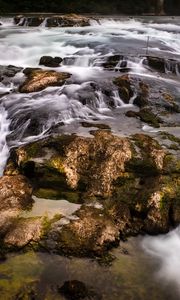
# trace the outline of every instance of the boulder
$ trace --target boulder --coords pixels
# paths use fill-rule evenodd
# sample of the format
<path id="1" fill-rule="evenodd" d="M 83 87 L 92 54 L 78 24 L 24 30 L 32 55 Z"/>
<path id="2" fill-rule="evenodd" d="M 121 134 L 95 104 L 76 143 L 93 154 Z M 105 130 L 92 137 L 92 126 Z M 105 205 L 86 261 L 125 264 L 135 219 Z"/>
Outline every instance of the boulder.
<path id="1" fill-rule="evenodd" d="M 63 61 L 63 59 L 59 57 L 54 57 L 54 58 L 50 56 L 45 56 L 41 57 L 41 58 L 39 62 L 39 65 L 43 65 L 47 67 L 51 67 L 53 68 L 55 67 L 59 67 L 61 62 Z"/>
<path id="2" fill-rule="evenodd" d="M 17 73 L 21 72 L 23 68 L 11 65 L 7 65 L 9 66 L 0 66 L 0 77 L 14 77 Z"/>
<path id="3" fill-rule="evenodd" d="M 33 188 L 33 192 L 36 197 L 50 199 L 64 199 L 74 202 L 82 203 L 70 218 L 63 217 L 60 211 L 55 216 L 50 218 L 44 215 L 38 217 L 16 218 L 14 223 L 4 220 L 7 226 L 3 232 L 3 243 L 10 248 L 34 247 L 55 252 L 60 254 L 77 256 L 102 257 L 107 254 L 107 250 L 114 246 L 118 245 L 119 241 L 133 235 L 146 232 L 154 234 L 167 232 L 173 224 L 177 224 L 180 210 L 179 191 L 180 182 L 179 177 L 180 170 L 179 157 L 169 152 L 150 136 L 143 134 L 137 134 L 130 137 L 118 137 L 106 130 L 93 131 L 94 138 L 81 137 L 73 135 L 50 137 L 40 141 L 18 148 L 11 159 L 16 160 L 14 164 L 20 173 L 25 174 L 29 179 Z M 13 175 L 8 177 L 25 178 L 21 175 Z"/>
<path id="4" fill-rule="evenodd" d="M 60 86 L 64 84 L 66 80 L 70 77 L 70 74 L 66 73 L 60 73 L 53 71 L 49 71 L 34 69 L 36 70 L 28 70 L 28 74 L 26 70 L 27 79 L 24 82 L 19 88 L 19 91 L 22 93 L 28 93 L 37 92 L 42 90 L 50 86 Z"/>

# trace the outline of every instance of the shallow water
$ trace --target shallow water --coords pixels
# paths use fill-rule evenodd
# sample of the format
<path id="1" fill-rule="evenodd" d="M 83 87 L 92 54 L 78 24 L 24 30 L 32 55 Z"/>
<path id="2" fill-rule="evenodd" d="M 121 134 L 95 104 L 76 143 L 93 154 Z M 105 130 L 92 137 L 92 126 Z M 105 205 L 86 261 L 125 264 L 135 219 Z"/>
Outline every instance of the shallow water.
<path id="1" fill-rule="evenodd" d="M 13 296 L 17 295 L 23 286 L 34 285 L 38 295 L 37 299 L 66 299 L 57 292 L 57 286 L 61 287 L 65 281 L 76 280 L 83 282 L 91 290 L 102 297 L 102 300 L 149 300 L 170 299 L 175 300 L 179 299 L 176 289 L 172 283 L 158 278 L 155 275 L 160 263 L 144 253 L 141 247 L 141 238 L 132 239 L 127 243 L 122 243 L 121 248 L 113 250 L 112 254 L 116 257 L 111 266 L 101 265 L 95 261 L 89 259 L 67 258 L 54 255 L 50 255 L 42 253 L 30 253 L 14 255 L 10 256 L 7 261 L 0 264 L 0 299 L 14 299 Z M 129 254 L 124 254 L 125 250 Z"/>

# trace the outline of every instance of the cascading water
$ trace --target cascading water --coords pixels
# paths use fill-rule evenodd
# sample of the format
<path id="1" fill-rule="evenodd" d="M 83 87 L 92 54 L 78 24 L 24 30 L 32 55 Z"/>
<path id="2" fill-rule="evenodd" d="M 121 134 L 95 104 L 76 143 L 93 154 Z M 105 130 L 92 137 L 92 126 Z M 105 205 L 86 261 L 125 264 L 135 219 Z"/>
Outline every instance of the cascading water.
<path id="1" fill-rule="evenodd" d="M 0 104 L 0 176 L 2 176 L 4 169 L 5 166 L 9 155 L 9 147 L 8 149 L 6 138 L 9 133 L 9 129 L 10 121 L 9 121 L 7 112 L 4 107 Z"/>
<path id="2" fill-rule="evenodd" d="M 144 63 L 144 57 L 147 51 L 147 37 L 150 36 L 150 39 L 148 52 L 156 55 L 162 54 L 168 57 L 172 54 L 178 58 L 180 54 L 180 46 L 179 42 L 180 34 L 180 28 L 178 24 L 165 24 L 148 22 L 148 20 L 120 19 L 101 19 L 97 21 L 91 21 L 91 26 L 81 28 L 79 27 L 49 28 L 45 27 L 47 21 L 46 17 L 39 27 L 27 27 L 26 21 L 22 27 L 14 24 L 12 19 L 1 18 L 0 45 L 0 65 L 15 65 L 19 67 L 38 67 L 40 57 L 44 55 L 59 56 L 63 58 L 62 66 L 56 68 L 56 71 L 62 71 L 72 73 L 71 81 L 65 87 L 51 87 L 41 92 L 24 95 L 17 92 L 18 87 L 24 79 L 24 75 L 20 72 L 13 78 L 4 78 L 0 84 L 0 93 L 3 103 L 5 103 L 8 114 L 12 121 L 10 129 L 11 131 L 9 142 L 10 147 L 15 146 L 40 138 L 48 133 L 51 128 L 57 124 L 63 123 L 68 124 L 75 120 L 98 120 L 116 117 L 114 118 L 122 125 L 121 119 L 123 111 L 133 106 L 133 102 L 136 96 L 135 93 L 128 103 L 124 103 L 119 94 L 118 89 L 109 85 L 109 78 L 112 76 L 117 76 L 128 70 L 130 74 L 142 76 L 159 80 L 159 75 L 150 71 Z M 121 57 L 114 65 L 111 71 L 103 69 L 103 64 L 108 62 L 109 58 L 114 55 Z M 167 77 L 160 79 L 170 84 L 171 82 Z M 128 123 L 128 129 L 133 131 L 133 127 Z M 175 64 L 176 73 L 178 73 L 178 65 Z M 116 109 L 120 109 L 117 116 Z"/>

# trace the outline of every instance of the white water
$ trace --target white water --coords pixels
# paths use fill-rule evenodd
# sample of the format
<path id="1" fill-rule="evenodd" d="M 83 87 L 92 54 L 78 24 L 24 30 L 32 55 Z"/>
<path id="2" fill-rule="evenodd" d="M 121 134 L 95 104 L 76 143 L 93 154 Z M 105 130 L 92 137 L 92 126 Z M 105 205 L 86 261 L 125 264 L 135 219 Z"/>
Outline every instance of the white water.
<path id="1" fill-rule="evenodd" d="M 116 88 L 109 84 L 111 78 L 123 74 L 119 72 L 120 60 L 115 67 L 113 72 L 105 71 L 102 66 L 110 55 L 118 54 L 123 55 L 130 73 L 150 79 L 158 79 L 177 90 L 179 85 L 179 79 L 170 73 L 172 67 L 167 65 L 167 75 L 160 79 L 159 74 L 148 69 L 144 63 L 144 57 L 147 51 L 147 38 L 149 37 L 149 43 L 148 54 L 179 59 L 180 55 L 180 27 L 177 20 L 169 20 L 163 23 L 159 20 L 118 18 L 114 19 L 103 19 L 91 22 L 91 26 L 80 28 L 46 28 L 46 18 L 40 27 L 32 28 L 26 26 L 22 27 L 15 26 L 12 18 L 0 18 L 1 25 L 0 30 L 0 65 L 13 65 L 23 67 L 37 67 L 41 56 L 45 55 L 58 56 L 65 58 L 61 67 L 55 70 L 68 72 L 72 74 L 70 81 L 66 86 L 49 88 L 41 92 L 24 95 L 17 92 L 18 87 L 25 78 L 22 73 L 18 73 L 14 78 L 7 78 L 0 83 L 0 92 L 2 107 L 0 113 L 2 138 L 1 155 L 1 174 L 8 155 L 8 148 L 6 142 L 6 137 L 9 133 L 8 129 L 9 123 L 7 116 L 11 121 L 11 133 L 8 139 L 8 146 L 12 147 L 38 139 L 48 134 L 52 127 L 62 122 L 69 124 L 76 120 L 105 120 L 115 118 L 118 123 L 116 128 L 121 127 L 121 120 L 124 120 L 123 111 L 133 108 L 133 102 L 136 95 L 132 97 L 129 104 L 125 104 L 120 97 Z M 130 121 L 126 126 L 129 133 L 135 129 Z M 109 96 L 103 91 L 107 88 Z M 2 96 L 6 91 L 11 94 Z M 30 130 L 33 122 L 34 131 Z M 142 130 L 147 129 L 143 126 Z M 177 67 L 177 76 L 179 72 Z"/>
<path id="2" fill-rule="evenodd" d="M 9 133 L 9 128 L 10 122 L 8 119 L 7 112 L 1 104 L 0 106 L 0 176 L 2 176 L 4 168 L 6 164 L 7 159 L 9 154 L 9 150 L 7 145 L 6 138 Z"/>
<path id="3" fill-rule="evenodd" d="M 145 237 L 142 243 L 143 249 L 150 255 L 155 258 L 159 263 L 160 261 L 160 268 L 156 275 L 161 281 L 170 282 L 175 284 L 180 294 L 180 227 L 176 228 L 176 229 L 165 235 L 161 235 L 156 237 Z"/>

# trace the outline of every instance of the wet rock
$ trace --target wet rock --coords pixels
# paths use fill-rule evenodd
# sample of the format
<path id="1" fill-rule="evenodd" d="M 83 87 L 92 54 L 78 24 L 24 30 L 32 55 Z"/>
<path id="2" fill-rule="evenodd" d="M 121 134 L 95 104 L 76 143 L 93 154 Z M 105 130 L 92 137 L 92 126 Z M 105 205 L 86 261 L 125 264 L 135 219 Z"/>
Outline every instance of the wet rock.
<path id="1" fill-rule="evenodd" d="M 158 57 L 147 56 L 147 63 L 149 67 L 161 73 L 170 73 L 176 75 L 180 74 L 179 73 L 180 67 L 180 63 L 177 61 L 173 59 L 166 59 Z"/>
<path id="2" fill-rule="evenodd" d="M 88 26 L 90 25 L 90 21 L 89 18 L 80 15 L 72 14 L 69 14 L 65 15 L 56 15 L 49 17 L 45 18 L 44 16 L 40 16 L 26 17 L 22 15 L 14 17 L 14 23 L 19 26 L 25 26 L 36 27 L 42 25 L 43 21 L 45 27 L 67 27 L 80 26 L 78 27 Z"/>
<path id="3" fill-rule="evenodd" d="M 20 248 L 30 245 L 31 243 L 33 244 L 39 241 L 41 237 L 43 229 L 43 223 L 41 218 L 31 218 L 25 219 L 21 218 L 23 219 L 19 219 L 14 223 L 12 228 L 6 234 L 4 239 L 4 243 L 9 247 L 13 247 Z"/>
<path id="4" fill-rule="evenodd" d="M 29 68 L 25 68 L 23 71 L 23 73 L 27 76 L 28 76 L 33 72 L 43 70 L 40 68 L 33 68 L 27 67 Z"/>
<path id="5" fill-rule="evenodd" d="M 174 95 L 174 92 L 167 89 L 161 81 L 151 79 L 143 78 L 136 76 L 125 75 L 120 77 L 115 78 L 113 82 L 118 88 L 121 99 L 126 103 L 128 103 L 132 96 L 136 95 L 135 99 L 133 99 L 133 104 L 139 107 L 140 109 L 139 113 L 133 115 L 138 118 L 142 121 L 150 125 L 158 128 L 162 123 L 166 126 L 179 126 L 179 116 L 178 116 L 180 109 L 178 95 Z"/>
<path id="6" fill-rule="evenodd" d="M 129 101 L 133 95 L 133 90 L 132 88 L 130 79 L 128 75 L 124 75 L 120 77 L 118 77 L 113 81 L 114 83 L 118 88 L 120 97 L 125 103 L 129 103 Z"/>
<path id="7" fill-rule="evenodd" d="M 142 172 L 142 167 L 144 164 L 144 171 L 146 163 L 150 164 L 152 170 L 156 173 L 162 171 L 164 162 L 167 170 L 167 162 L 163 160 L 165 156 L 165 152 L 157 142 L 157 141 L 145 135 L 137 135 L 133 136 L 133 140 L 127 138 L 114 136 L 108 131 L 100 131 L 94 132 L 94 138 L 88 138 L 72 136 L 63 136 L 45 140 L 41 142 L 37 142 L 25 147 L 19 148 L 17 151 L 18 162 L 20 167 L 23 168 L 26 163 L 33 160 L 35 164 L 35 175 L 42 172 L 48 178 L 51 173 L 54 177 L 53 183 L 59 178 L 65 187 L 69 186 L 70 189 L 78 189 L 83 191 L 87 191 L 89 195 L 103 196 L 110 195 L 113 189 L 113 183 L 122 175 L 128 171 L 127 167 L 132 161 L 134 168 L 136 165 L 141 165 L 139 172 Z M 159 161 L 161 160 L 159 168 L 156 159 L 160 155 Z M 139 147 L 139 152 L 135 153 L 134 147 Z M 152 174 L 147 171 L 147 176 L 151 176 Z M 40 160 L 41 164 L 38 164 L 38 158 L 42 158 Z M 132 172 L 137 172 L 135 167 Z M 46 181 L 45 176 L 42 181 Z M 47 152 L 48 154 L 48 159 L 46 159 Z M 47 185 L 50 187 L 50 181 Z M 44 166 L 42 169 L 42 162 Z M 45 159 L 42 159 L 43 155 Z"/>
<path id="8" fill-rule="evenodd" d="M 28 181 L 24 176 L 20 175 L 12 176 L 7 176 L 7 175 L 0 178 L 0 211 L 4 211 L 10 209 L 16 209 L 21 210 L 28 209 L 28 207 L 31 207 L 33 202 L 31 198 L 32 191 L 32 187 L 30 185 Z"/>
<path id="9" fill-rule="evenodd" d="M 22 15 L 20 15 L 15 17 L 14 18 L 14 23 L 19 26 L 23 26 L 36 27 L 41 25 L 45 19 L 43 16 L 36 16 L 30 17 L 26 17 Z"/>
<path id="10" fill-rule="evenodd" d="M 128 117 L 131 118 L 137 117 L 138 115 L 139 114 L 135 111 L 128 111 L 124 114 Z"/>
<path id="11" fill-rule="evenodd" d="M 50 56 L 45 56 L 41 57 L 39 64 L 39 65 L 43 65 L 45 66 L 54 68 L 55 67 L 59 67 L 61 62 L 63 61 L 63 59 L 59 57 L 54 57 L 54 58 Z"/>
<path id="12" fill-rule="evenodd" d="M 112 70 L 116 67 L 119 62 L 123 60 L 124 57 L 121 55 L 111 55 L 113 56 L 108 56 L 106 61 L 107 62 L 103 63 L 103 67 L 106 69 L 108 69 Z M 127 61 L 126 64 L 124 60 L 121 64 L 122 64 L 122 67 L 126 67 L 127 65 Z"/>
<path id="13" fill-rule="evenodd" d="M 147 109 L 143 108 L 145 109 L 142 109 L 138 112 L 134 111 L 130 111 L 126 112 L 126 116 L 131 118 L 133 117 L 140 118 L 141 121 L 146 123 L 153 127 L 158 128 L 160 127 L 160 123 L 162 123 L 162 120 L 149 109 L 145 108 Z"/>
<path id="14" fill-rule="evenodd" d="M 45 247 L 53 246 L 59 253 L 77 256 L 102 256 L 109 249 L 113 246 L 118 245 L 119 239 L 119 230 L 117 226 L 113 223 L 113 219 L 108 215 L 99 209 L 89 206 L 83 206 L 76 214 L 77 218 L 73 220 L 68 224 L 59 229 L 58 223 L 53 224 L 51 229 L 49 233 L 47 234 L 47 238 L 44 242 Z M 52 240 L 54 240 L 55 244 L 52 244 Z M 123 221 L 127 224 L 128 220 Z"/>
<path id="15" fill-rule="evenodd" d="M 21 71 L 23 68 L 11 65 L 7 65 L 9 66 L 0 66 L 0 76 L 3 80 L 3 77 L 14 77 L 17 73 L 21 72 Z"/>
<path id="16" fill-rule="evenodd" d="M 0 211 L 1 215 L 0 222 L 0 236 L 3 236 L 11 227 L 17 219 L 20 213 L 25 210 L 29 209 L 32 207 L 33 201 L 31 197 L 32 193 L 32 189 L 28 181 L 25 177 L 21 175 L 17 175 L 11 176 L 6 175 L 0 178 Z"/>
<path id="17" fill-rule="evenodd" d="M 66 14 L 68 15 L 58 16 L 54 16 L 47 19 L 47 27 L 58 27 L 56 26 L 65 27 L 80 27 L 89 26 L 90 24 L 90 19 L 86 17 L 80 15 L 72 14 Z"/>
<path id="18" fill-rule="evenodd" d="M 139 83 L 139 91 L 138 95 L 135 99 L 133 103 L 135 105 L 136 105 L 141 108 L 147 106 L 149 103 L 148 99 L 149 97 L 149 85 L 141 81 Z"/>
<path id="19" fill-rule="evenodd" d="M 93 123 L 85 122 L 81 122 L 81 125 L 86 128 L 90 128 L 93 127 L 106 130 L 110 130 L 111 129 L 109 125 L 105 124 Z"/>
<path id="20" fill-rule="evenodd" d="M 31 70 L 33 71 L 28 70 L 28 74 L 26 70 L 26 72 L 27 78 L 23 84 L 19 87 L 19 91 L 22 93 L 28 93 L 37 92 L 42 90 L 50 86 L 60 86 L 64 84 L 67 78 L 68 79 L 70 76 L 70 74 L 66 73 L 60 73 L 53 71 L 35 70 Z"/>
<path id="21" fill-rule="evenodd" d="M 160 117 L 159 116 L 154 114 L 150 109 L 146 108 L 142 109 L 137 113 L 137 115 L 140 119 L 142 121 L 156 128 L 159 128 L 160 127 L 160 123 L 163 123 Z"/>
<path id="22" fill-rule="evenodd" d="M 34 194 L 41 198 L 56 199 L 67 199 L 72 202 L 77 201 L 84 203 L 70 219 L 58 218 L 44 220 L 44 216 L 33 220 L 32 218 L 16 220 L 11 230 L 6 229 L 4 239 L 6 245 L 19 248 L 36 243 L 37 248 L 42 247 L 48 251 L 56 252 L 60 254 L 80 256 L 104 256 L 108 249 L 119 244 L 120 239 L 124 239 L 129 236 L 145 232 L 153 234 L 167 232 L 172 224 L 176 223 L 178 219 L 179 204 L 179 176 L 180 168 L 178 156 L 171 154 L 165 149 L 153 138 L 144 134 L 137 134 L 129 138 L 113 136 L 112 132 L 99 130 L 94 133 L 94 138 L 80 137 L 74 135 L 52 137 L 16 149 L 16 160 L 20 172 L 28 176 L 34 189 Z M 96 207 L 95 202 L 102 203 Z"/>
<path id="23" fill-rule="evenodd" d="M 165 62 L 164 58 L 154 57 L 148 56 L 147 58 L 147 62 L 150 67 L 162 73 L 165 73 Z"/>
<path id="24" fill-rule="evenodd" d="M 172 113 L 180 113 L 180 107 L 176 101 L 175 97 L 169 93 L 167 92 L 163 93 L 162 92 L 162 96 L 165 103 L 164 102 L 164 106 L 166 110 Z"/>

